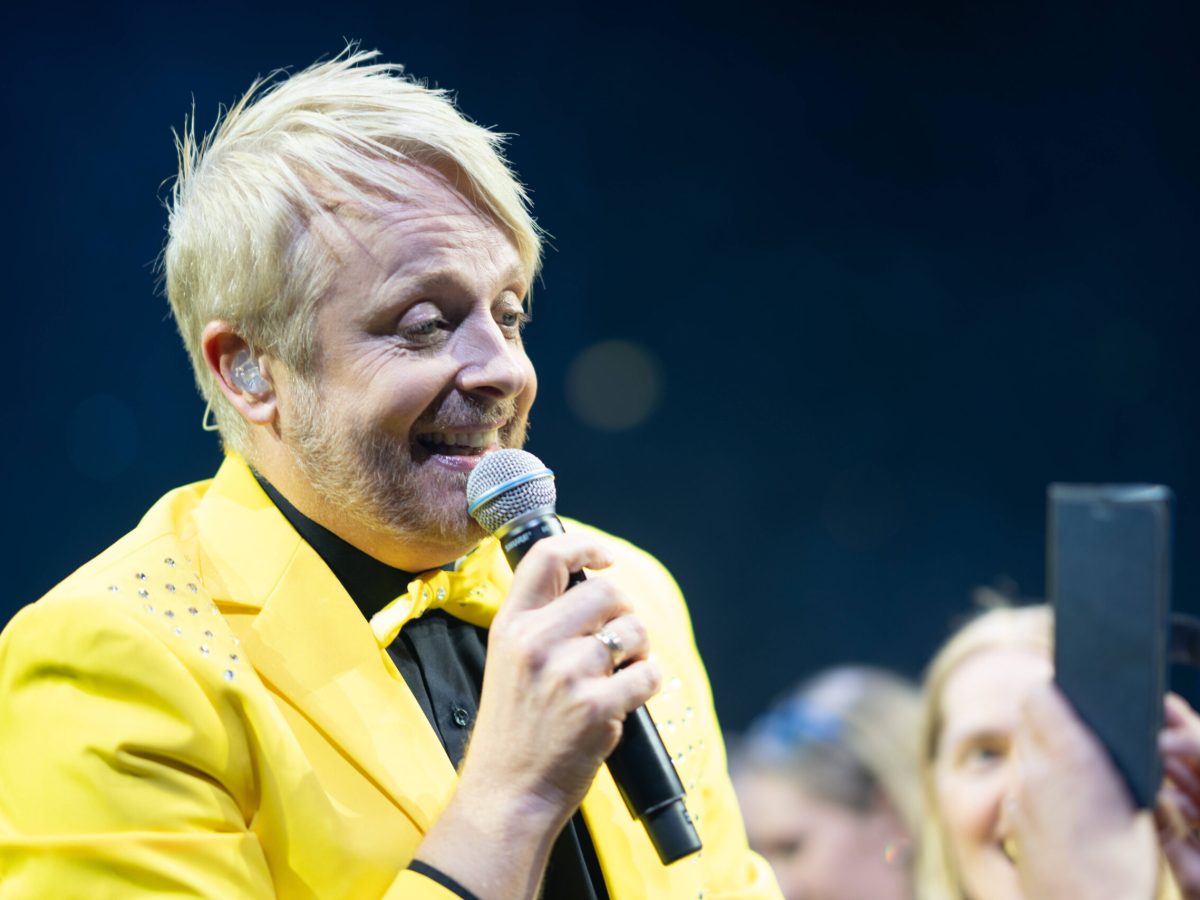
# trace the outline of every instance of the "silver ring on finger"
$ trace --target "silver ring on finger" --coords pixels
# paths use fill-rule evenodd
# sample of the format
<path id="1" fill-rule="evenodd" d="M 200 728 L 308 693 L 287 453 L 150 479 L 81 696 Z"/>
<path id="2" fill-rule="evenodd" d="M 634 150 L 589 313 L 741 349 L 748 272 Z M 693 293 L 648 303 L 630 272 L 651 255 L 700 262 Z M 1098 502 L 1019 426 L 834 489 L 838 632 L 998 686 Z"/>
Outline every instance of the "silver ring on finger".
<path id="1" fill-rule="evenodd" d="M 625 649 L 623 643 L 618 635 L 612 630 L 606 627 L 601 628 L 592 635 L 605 646 L 609 653 L 614 667 L 621 661 Z"/>

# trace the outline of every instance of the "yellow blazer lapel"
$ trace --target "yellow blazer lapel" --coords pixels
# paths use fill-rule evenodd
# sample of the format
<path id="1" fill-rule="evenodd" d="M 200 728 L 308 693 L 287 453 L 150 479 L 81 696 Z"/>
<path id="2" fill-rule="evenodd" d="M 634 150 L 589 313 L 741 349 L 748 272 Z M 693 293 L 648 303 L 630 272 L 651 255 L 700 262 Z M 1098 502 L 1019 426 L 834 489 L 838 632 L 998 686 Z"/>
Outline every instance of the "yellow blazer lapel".
<path id="1" fill-rule="evenodd" d="M 246 464 L 232 455 L 224 462 L 197 512 L 205 582 L 219 607 L 253 614 L 249 628 L 238 629 L 247 658 L 267 685 L 313 723 L 423 830 L 439 815 L 454 788 L 456 775 L 444 750 L 415 699 L 388 659 L 358 608 L 316 552 L 298 536 L 260 488 Z"/>

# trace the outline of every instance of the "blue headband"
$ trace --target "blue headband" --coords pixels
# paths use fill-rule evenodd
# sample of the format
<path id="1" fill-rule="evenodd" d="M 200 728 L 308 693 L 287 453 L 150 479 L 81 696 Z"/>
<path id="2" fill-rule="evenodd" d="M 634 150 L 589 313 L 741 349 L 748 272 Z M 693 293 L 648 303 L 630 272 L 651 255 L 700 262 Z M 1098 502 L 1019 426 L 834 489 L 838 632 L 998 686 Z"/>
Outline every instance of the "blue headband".
<path id="1" fill-rule="evenodd" d="M 776 705 L 752 722 L 747 732 L 747 738 L 754 743 L 763 742 L 786 748 L 791 748 L 814 743 L 838 743 L 842 732 L 842 722 L 835 716 L 797 698 L 790 698 Z"/>

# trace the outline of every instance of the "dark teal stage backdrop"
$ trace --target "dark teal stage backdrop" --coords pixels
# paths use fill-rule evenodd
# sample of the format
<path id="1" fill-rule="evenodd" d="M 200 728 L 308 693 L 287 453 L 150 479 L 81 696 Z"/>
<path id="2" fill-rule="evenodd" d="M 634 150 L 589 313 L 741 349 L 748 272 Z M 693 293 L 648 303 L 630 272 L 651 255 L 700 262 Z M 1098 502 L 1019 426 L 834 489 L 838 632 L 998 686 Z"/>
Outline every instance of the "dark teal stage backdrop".
<path id="1" fill-rule="evenodd" d="M 1196 5 L 1183 2 L 896 3 L 873 0 L 778 4 L 288 2 L 116 3 L 104 7 L 30 3 L 4 12 L 4 137 L 8 521 L 0 621 L 122 533 L 168 486 L 209 476 L 220 459 L 153 271 L 164 234 L 163 183 L 173 172 L 172 133 L 194 100 L 203 125 L 261 73 L 335 53 L 352 37 L 457 95 L 474 119 L 515 134 L 510 152 L 553 239 L 528 338 L 543 384 L 529 447 L 559 472 L 562 510 L 626 536 L 661 556 L 685 588 L 727 725 L 738 728 L 772 695 L 809 670 L 846 659 L 867 660 L 916 673 L 977 584 L 1014 583 L 1029 594 L 1042 592 L 1044 491 L 1049 481 L 1165 481 L 1177 492 L 1176 605 L 1200 608 L 1199 362 Z"/>

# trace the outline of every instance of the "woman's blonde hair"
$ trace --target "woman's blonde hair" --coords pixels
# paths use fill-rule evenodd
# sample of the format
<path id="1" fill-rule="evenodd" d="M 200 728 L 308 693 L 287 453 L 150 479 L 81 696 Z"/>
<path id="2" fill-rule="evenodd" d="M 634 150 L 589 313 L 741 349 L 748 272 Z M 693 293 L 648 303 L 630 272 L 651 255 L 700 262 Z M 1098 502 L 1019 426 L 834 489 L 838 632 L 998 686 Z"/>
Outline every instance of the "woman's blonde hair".
<path id="1" fill-rule="evenodd" d="M 505 136 L 471 122 L 458 111 L 446 91 L 430 88 L 405 76 L 399 65 L 370 62 L 378 53 L 359 51 L 353 44 L 336 57 L 286 78 L 277 73 L 256 81 L 201 141 L 196 138 L 194 111 L 177 137 L 178 171 L 168 205 L 168 236 L 162 259 L 167 296 L 194 369 L 199 389 L 209 403 L 226 446 L 247 454 L 250 429 L 224 397 L 204 359 L 199 339 L 207 321 L 227 319 L 256 352 L 268 352 L 301 376 L 312 372 L 315 356 L 313 333 L 315 308 L 336 271 L 337 259 L 306 226 L 344 201 L 369 210 L 381 200 L 403 198 L 412 189 L 405 174 L 412 165 L 431 167 L 453 180 L 455 188 L 492 217 L 512 237 L 530 283 L 540 267 L 541 243 L 525 191 L 500 153 Z"/>
<path id="2" fill-rule="evenodd" d="M 920 697 L 915 685 L 890 671 L 864 666 L 844 666 L 827 670 L 805 681 L 755 720 L 734 750 L 732 766 L 737 770 L 767 770 L 790 775 L 808 795 L 865 813 L 883 800 L 890 805 L 911 835 L 915 835 L 921 818 L 916 762 L 916 739 Z"/>
<path id="3" fill-rule="evenodd" d="M 1053 659 L 1054 624 L 1052 607 L 1042 604 L 1021 606 L 996 606 L 972 618 L 946 641 L 930 663 L 925 673 L 919 746 L 922 791 L 924 799 L 924 819 L 920 832 L 917 867 L 918 897 L 922 900 L 965 900 L 962 878 L 951 852 L 937 800 L 934 770 L 943 727 L 942 697 L 947 683 L 955 671 L 969 658 L 981 652 L 1002 649 L 1026 649 Z M 1177 900 L 1180 894 L 1164 865 L 1157 900 Z"/>

